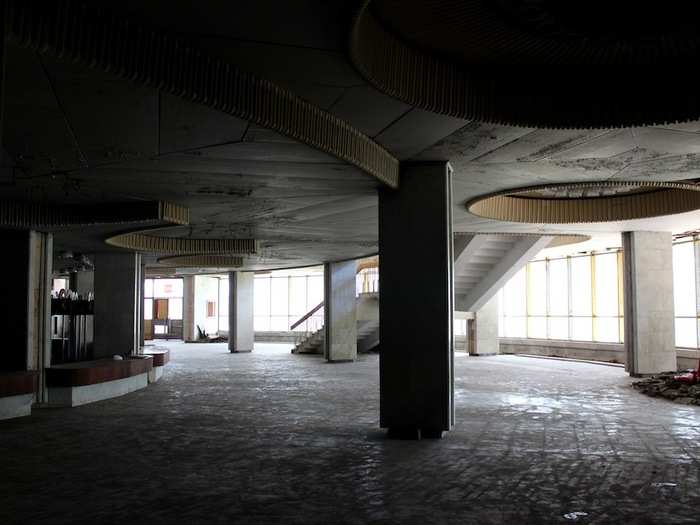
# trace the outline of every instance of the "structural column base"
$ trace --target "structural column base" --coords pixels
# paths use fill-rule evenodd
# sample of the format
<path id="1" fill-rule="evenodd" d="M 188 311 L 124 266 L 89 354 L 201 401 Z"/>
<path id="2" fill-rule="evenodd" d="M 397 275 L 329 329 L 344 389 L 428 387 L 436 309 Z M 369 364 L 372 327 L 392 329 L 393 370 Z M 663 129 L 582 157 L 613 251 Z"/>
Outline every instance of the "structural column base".
<path id="1" fill-rule="evenodd" d="M 387 431 L 387 436 L 389 439 L 410 440 L 433 439 L 441 439 L 444 435 L 444 431 L 430 428 L 421 428 L 410 426 L 396 426 L 394 427 L 389 427 Z"/>
<path id="2" fill-rule="evenodd" d="M 247 350 L 231 349 L 230 348 L 230 353 L 234 354 L 237 353 L 251 353 L 252 351 L 252 349 Z"/>

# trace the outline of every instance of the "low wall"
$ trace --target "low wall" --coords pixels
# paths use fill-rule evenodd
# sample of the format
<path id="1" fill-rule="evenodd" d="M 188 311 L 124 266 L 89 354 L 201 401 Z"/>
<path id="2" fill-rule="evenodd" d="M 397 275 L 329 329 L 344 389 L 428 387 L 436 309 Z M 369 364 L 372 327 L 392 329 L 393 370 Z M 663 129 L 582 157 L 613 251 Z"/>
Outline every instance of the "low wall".
<path id="1" fill-rule="evenodd" d="M 298 340 L 304 336 L 304 332 L 282 331 L 256 331 L 254 335 L 255 339 L 255 342 L 282 343 L 286 343 L 295 344 Z"/>
<path id="2" fill-rule="evenodd" d="M 524 354 L 571 358 L 625 364 L 626 356 L 623 344 L 552 340 L 517 338 L 499 338 L 501 354 Z M 697 367 L 700 356 L 700 351 L 695 349 L 677 348 L 677 362 L 679 370 Z"/>

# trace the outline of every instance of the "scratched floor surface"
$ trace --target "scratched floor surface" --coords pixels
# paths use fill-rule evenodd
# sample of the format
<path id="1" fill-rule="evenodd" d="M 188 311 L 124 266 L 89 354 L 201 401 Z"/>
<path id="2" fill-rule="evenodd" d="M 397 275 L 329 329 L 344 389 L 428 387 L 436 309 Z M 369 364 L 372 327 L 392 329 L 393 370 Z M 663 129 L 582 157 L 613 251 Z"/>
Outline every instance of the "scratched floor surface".
<path id="1" fill-rule="evenodd" d="M 456 428 L 443 439 L 417 442 L 386 440 L 378 427 L 378 357 L 365 356 L 355 363 L 327 365 L 320 358 L 290 355 L 288 346 L 259 345 L 253 354 L 229 354 L 224 345 L 171 344 L 172 360 L 162 381 L 146 389 L 120 398 L 73 409 L 39 409 L 29 418 L 0 422 L 0 523 L 421 523 L 697 523 L 700 519 L 700 407 L 682 406 L 634 393 L 623 370 L 614 367 L 512 356 L 456 358 Z"/>

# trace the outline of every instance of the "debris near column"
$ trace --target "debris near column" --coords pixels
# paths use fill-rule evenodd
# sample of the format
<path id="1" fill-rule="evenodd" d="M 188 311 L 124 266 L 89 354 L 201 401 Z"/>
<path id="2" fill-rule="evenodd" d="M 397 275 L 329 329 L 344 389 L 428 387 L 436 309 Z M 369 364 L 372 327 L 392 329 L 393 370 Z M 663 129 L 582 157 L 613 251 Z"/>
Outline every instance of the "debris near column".
<path id="1" fill-rule="evenodd" d="M 697 370 L 690 370 L 680 374 L 677 372 L 667 372 L 648 378 L 633 383 L 632 386 L 642 393 L 654 397 L 662 397 L 678 403 L 690 405 L 700 405 L 700 376 Z"/>

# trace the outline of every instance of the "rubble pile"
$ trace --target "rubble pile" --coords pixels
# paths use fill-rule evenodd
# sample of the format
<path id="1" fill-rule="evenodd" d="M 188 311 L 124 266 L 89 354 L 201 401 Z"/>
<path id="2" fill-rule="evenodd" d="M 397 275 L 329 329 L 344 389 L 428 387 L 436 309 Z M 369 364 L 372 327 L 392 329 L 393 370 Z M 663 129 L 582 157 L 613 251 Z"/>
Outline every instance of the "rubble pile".
<path id="1" fill-rule="evenodd" d="M 679 380 L 678 372 L 667 372 L 655 376 L 638 381 L 633 383 L 633 387 L 643 393 L 652 397 L 663 397 L 678 403 L 690 405 L 700 405 L 700 383 L 693 384 L 686 381 Z"/>

